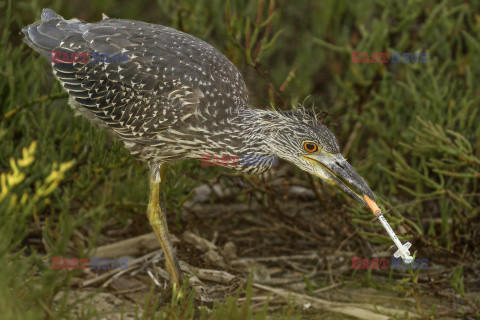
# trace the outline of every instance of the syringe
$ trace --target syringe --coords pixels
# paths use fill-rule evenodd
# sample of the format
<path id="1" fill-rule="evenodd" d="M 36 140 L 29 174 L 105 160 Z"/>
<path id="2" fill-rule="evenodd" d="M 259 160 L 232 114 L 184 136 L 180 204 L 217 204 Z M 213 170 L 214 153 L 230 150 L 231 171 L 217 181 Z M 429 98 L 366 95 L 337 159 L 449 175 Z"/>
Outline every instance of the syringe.
<path id="1" fill-rule="evenodd" d="M 381 211 L 373 200 L 368 197 L 369 196 L 364 195 L 365 200 L 375 216 L 376 215 L 387 232 L 397 247 L 398 249 L 394 254 L 395 258 L 401 257 L 405 263 L 409 264 L 413 261 L 413 257 L 410 254 L 409 249 L 412 243 L 408 242 L 403 245 L 402 244 L 386 220 L 382 214 Z"/>

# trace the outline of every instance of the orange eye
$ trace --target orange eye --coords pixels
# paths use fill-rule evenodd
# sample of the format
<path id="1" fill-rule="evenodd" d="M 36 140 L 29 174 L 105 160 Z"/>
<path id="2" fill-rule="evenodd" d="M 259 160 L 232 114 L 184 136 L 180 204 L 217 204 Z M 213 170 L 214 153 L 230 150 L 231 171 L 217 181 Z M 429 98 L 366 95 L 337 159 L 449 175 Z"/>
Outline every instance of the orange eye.
<path id="1" fill-rule="evenodd" d="M 313 153 L 318 151 L 318 145 L 316 143 L 310 142 L 304 142 L 303 144 L 303 148 L 308 152 Z"/>

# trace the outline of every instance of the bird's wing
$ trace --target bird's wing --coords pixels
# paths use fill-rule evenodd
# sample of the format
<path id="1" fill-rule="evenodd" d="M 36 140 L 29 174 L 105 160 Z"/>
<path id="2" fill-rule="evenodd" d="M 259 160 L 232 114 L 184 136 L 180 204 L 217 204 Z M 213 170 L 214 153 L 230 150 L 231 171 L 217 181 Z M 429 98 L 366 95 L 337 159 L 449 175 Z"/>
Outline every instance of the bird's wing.
<path id="1" fill-rule="evenodd" d="M 241 74 L 227 58 L 211 46 L 197 38 L 168 27 L 129 20 L 107 19 L 94 23 L 85 23 L 78 20 L 66 20 L 47 9 L 41 17 L 48 16 L 48 20 L 38 22 L 24 29 L 27 43 L 46 56 L 53 51 L 52 66 L 57 77 L 68 92 L 81 106 L 87 109 L 119 135 L 126 139 L 133 139 L 137 142 L 147 142 L 160 132 L 181 122 L 200 117 L 206 113 L 227 113 L 231 110 L 247 104 L 248 96 L 247 90 Z M 79 59 L 72 62 L 66 61 L 74 52 Z M 87 63 L 82 60 L 84 54 L 88 55 Z"/>

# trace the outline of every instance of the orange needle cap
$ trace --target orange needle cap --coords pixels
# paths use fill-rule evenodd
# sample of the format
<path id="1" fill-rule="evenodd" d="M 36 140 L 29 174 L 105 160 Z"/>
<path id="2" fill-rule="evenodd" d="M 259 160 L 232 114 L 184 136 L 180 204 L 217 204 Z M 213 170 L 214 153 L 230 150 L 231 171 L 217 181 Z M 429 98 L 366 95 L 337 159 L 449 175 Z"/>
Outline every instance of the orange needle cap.
<path id="1" fill-rule="evenodd" d="M 366 195 L 364 195 L 365 200 L 367 204 L 372 211 L 374 215 L 376 215 L 381 212 L 381 211 L 374 201 L 371 199 Z"/>

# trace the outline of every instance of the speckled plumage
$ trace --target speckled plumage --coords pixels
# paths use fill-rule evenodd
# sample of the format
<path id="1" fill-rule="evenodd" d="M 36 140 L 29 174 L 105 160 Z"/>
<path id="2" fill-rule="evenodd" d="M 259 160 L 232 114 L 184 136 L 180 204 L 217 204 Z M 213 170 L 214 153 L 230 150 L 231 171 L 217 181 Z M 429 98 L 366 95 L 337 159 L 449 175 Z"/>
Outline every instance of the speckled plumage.
<path id="1" fill-rule="evenodd" d="M 340 152 L 335 138 L 328 129 L 304 112 L 285 112 L 263 111 L 249 108 L 247 90 L 241 74 L 227 58 L 211 46 L 199 39 L 171 28 L 137 21 L 113 19 L 107 17 L 96 23 L 86 23 L 77 19 L 67 20 L 46 8 L 42 14 L 42 20 L 23 29 L 28 44 L 51 61 L 53 72 L 70 96 L 70 105 L 94 124 L 114 134 L 133 155 L 147 162 L 155 174 L 160 163 L 187 158 L 199 159 L 205 154 L 212 154 L 218 157 L 247 155 L 258 161 L 247 166 L 237 165 L 233 169 L 247 173 L 261 173 L 270 167 L 275 156 L 291 161 L 298 156 L 298 147 L 303 139 L 321 141 L 325 151 L 335 154 Z M 107 55 L 121 55 L 127 58 L 122 62 L 100 62 L 93 59 L 86 63 L 72 63 L 52 60 L 52 52 L 59 52 L 63 54 L 84 53 L 92 57 L 92 52 Z"/>

